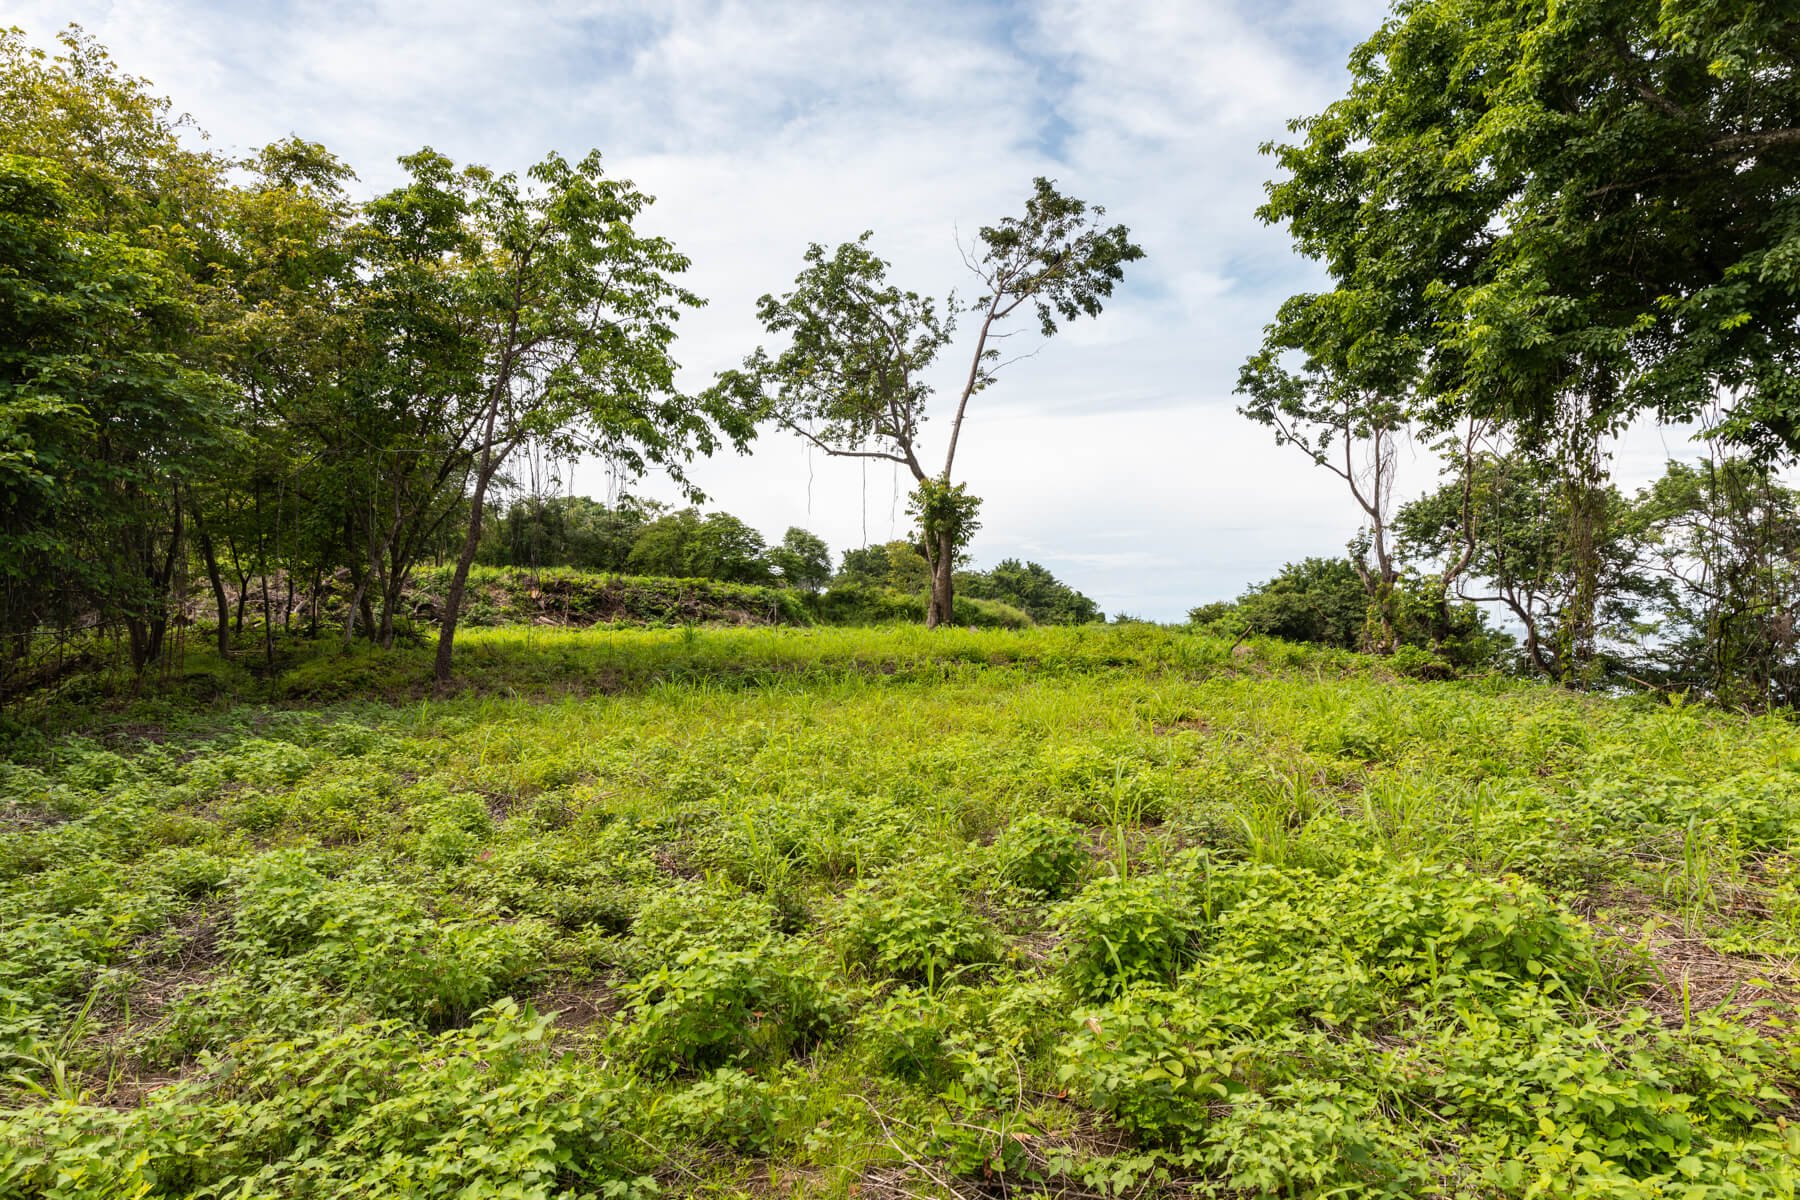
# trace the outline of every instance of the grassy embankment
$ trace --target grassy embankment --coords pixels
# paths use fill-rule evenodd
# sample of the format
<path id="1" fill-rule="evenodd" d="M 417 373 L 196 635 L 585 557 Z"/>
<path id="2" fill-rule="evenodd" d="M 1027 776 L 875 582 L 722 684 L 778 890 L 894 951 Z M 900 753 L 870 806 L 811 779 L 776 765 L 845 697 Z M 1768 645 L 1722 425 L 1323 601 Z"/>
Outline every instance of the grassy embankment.
<path id="1" fill-rule="evenodd" d="M 1800 734 L 1788 723 L 1492 680 L 1418 683 L 1352 656 L 1134 627 L 1024 632 L 896 629 L 477 630 L 459 645 L 460 695 L 426 698 L 427 647 L 318 658 L 261 681 L 195 657 L 186 675 L 130 701 L 71 684 L 39 715 L 66 725 L 48 739 L 21 738 L 0 779 L 1 1196 L 112 1196 L 986 1194 L 1037 1184 L 1071 1194 L 1195 1188 L 1231 1195 L 1793 1196 L 1800 1149 L 1800 1051 L 1792 1025 L 1800 982 Z"/>

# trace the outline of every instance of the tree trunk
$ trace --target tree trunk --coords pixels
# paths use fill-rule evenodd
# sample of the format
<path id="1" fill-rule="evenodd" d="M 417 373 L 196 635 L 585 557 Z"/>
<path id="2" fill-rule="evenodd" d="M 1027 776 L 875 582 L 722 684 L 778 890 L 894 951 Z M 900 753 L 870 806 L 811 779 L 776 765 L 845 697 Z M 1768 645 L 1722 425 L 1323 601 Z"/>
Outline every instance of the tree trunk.
<path id="1" fill-rule="evenodd" d="M 266 568 L 261 577 L 261 592 L 264 623 L 265 664 L 272 666 L 273 660 L 273 629 L 271 596 Z"/>
<path id="2" fill-rule="evenodd" d="M 342 643 L 347 649 L 353 638 L 359 615 L 367 612 L 368 606 L 366 595 L 367 577 L 360 573 L 353 573 L 353 593 L 348 604 L 342 634 Z M 368 620 L 365 616 L 365 628 Z"/>
<path id="3" fill-rule="evenodd" d="M 454 639 L 467 579 L 478 548 L 481 534 L 485 493 L 495 466 L 489 452 L 485 451 L 471 500 L 469 525 L 445 600 L 435 661 L 434 674 L 436 684 L 442 688 L 450 679 Z"/>
<path id="4" fill-rule="evenodd" d="M 930 601 L 928 607 L 926 623 L 928 628 L 935 628 L 942 624 L 952 623 L 954 619 L 953 601 L 954 597 L 954 548 L 949 534 L 940 534 L 937 540 L 936 552 L 932 564 L 933 572 Z"/>
<path id="5" fill-rule="evenodd" d="M 202 522 L 197 508 L 194 515 L 197 540 L 202 553 L 203 562 L 214 597 L 217 613 L 217 640 L 219 653 L 222 659 L 229 659 L 231 652 L 230 608 L 214 546 L 208 532 Z"/>

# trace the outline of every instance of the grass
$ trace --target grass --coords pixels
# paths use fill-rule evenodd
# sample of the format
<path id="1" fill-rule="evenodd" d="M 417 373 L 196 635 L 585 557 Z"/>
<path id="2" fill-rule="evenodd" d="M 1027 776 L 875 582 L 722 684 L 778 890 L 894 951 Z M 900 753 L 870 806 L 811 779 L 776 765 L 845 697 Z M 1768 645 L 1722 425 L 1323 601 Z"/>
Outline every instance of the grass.
<path id="1" fill-rule="evenodd" d="M 1793 1197 L 1799 1152 L 1800 734 L 1788 723 L 1493 679 L 1417 682 L 1350 655 L 1127 626 L 1010 631 L 802 628 L 469 631 L 457 695 L 430 695 L 428 649 L 301 654 L 267 677 L 200 656 L 144 693 L 87 675 L 20 712 L 0 788 L 0 1195 L 73 1197 L 849 1195 L 1420 1195 Z"/>

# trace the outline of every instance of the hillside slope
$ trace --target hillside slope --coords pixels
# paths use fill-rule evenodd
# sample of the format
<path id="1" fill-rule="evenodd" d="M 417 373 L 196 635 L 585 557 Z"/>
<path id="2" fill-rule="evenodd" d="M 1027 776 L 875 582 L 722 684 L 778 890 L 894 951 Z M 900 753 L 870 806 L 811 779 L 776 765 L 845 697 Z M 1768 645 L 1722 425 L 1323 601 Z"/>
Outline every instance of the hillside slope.
<path id="1" fill-rule="evenodd" d="M 10 1056 L 0 1120 L 0 1196 L 566 1195 L 997 1195 L 1032 1186 L 1063 1194 L 1793 1196 L 1799 1154 L 1800 732 L 1785 723 L 1505 681 L 1416 682 L 1354 656 L 1133 626 L 1025 631 L 784 629 L 471 631 L 460 697 L 410 701 L 411 652 L 316 660 L 275 685 L 268 704 L 135 701 L 0 767 L 0 1038 Z"/>

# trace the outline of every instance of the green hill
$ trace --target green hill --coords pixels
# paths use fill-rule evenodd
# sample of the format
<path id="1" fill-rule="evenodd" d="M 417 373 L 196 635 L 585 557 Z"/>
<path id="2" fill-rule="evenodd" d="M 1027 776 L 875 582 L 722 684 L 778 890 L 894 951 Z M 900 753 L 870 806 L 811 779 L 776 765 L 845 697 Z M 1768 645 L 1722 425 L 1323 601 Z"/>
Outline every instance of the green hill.
<path id="1" fill-rule="evenodd" d="M 0 1196 L 487 1196 L 1106 1194 L 1792 1197 L 1799 1158 L 1800 734 L 1791 724 L 1641 699 L 1610 700 L 1497 678 L 1424 683 L 1354 655 L 1131 625 L 1003 631 L 809 628 L 475 629 L 459 648 L 460 694 L 425 699 L 425 648 L 315 658 L 269 680 L 205 665 L 134 698 L 91 693 L 80 725 L 46 736 L 18 727 L 0 779 Z"/>

